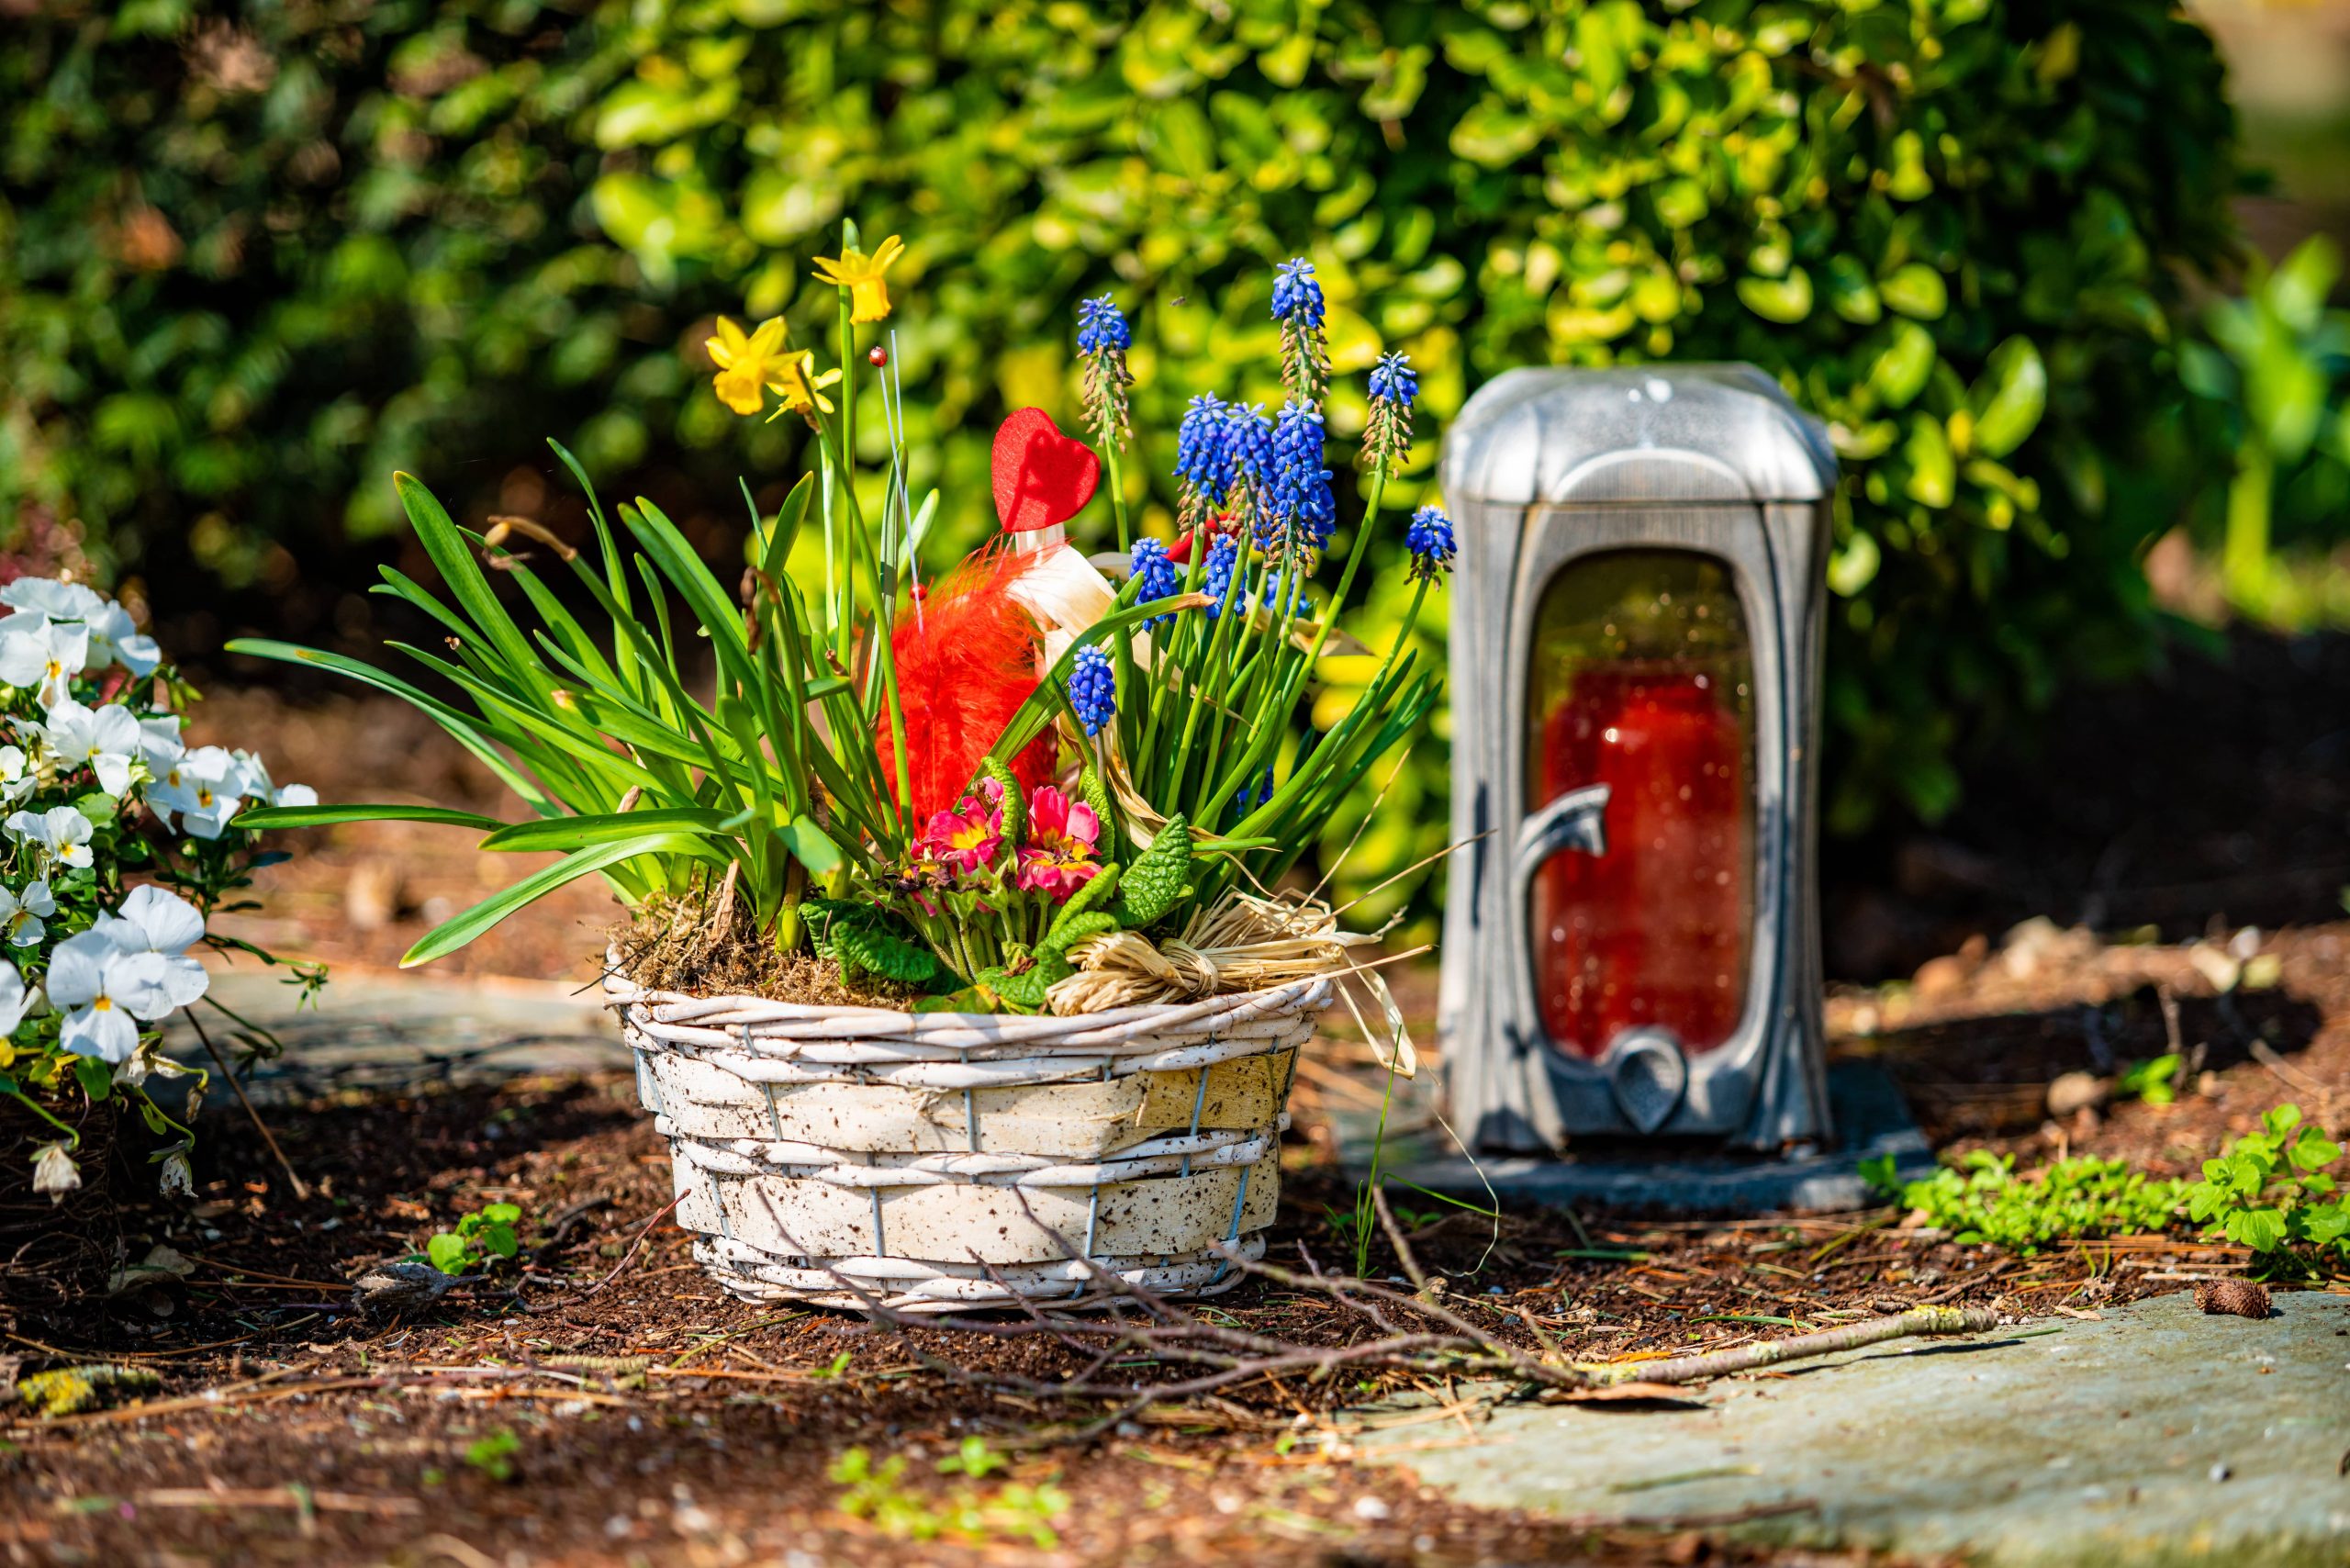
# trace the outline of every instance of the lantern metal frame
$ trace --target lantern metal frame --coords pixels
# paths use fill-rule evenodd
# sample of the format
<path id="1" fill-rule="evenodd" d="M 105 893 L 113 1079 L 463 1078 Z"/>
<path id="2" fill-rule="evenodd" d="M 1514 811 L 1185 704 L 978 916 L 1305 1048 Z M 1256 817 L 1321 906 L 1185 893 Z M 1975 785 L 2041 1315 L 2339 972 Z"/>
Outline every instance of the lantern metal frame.
<path id="1" fill-rule="evenodd" d="M 1824 427 L 1797 409 L 1769 376 L 1747 364 L 1528 370 L 1506 372 L 1472 398 L 1448 437 L 1441 485 L 1461 536 L 1460 567 L 1452 585 L 1453 842 L 1438 1015 L 1449 1094 L 1457 1125 L 1474 1148 L 1519 1153 L 1558 1149 L 1571 1135 L 1701 1136 L 1759 1150 L 1824 1142 L 1830 1133 L 1820 1025 L 1821 972 L 1815 898 L 1818 700 L 1829 509 L 1837 470 Z M 1752 897 L 1745 1007 L 1729 1039 L 1692 1056 L 1664 1029 L 1628 1029 L 1593 1059 L 1553 1046 L 1538 1008 L 1528 903 L 1534 872 L 1556 852 L 1605 852 L 1606 786 L 1578 789 L 1528 812 L 1527 712 L 1538 607 L 1560 574 L 1598 554 L 1645 549 L 1694 552 L 1728 568 L 1745 622 L 1752 668 Z"/>

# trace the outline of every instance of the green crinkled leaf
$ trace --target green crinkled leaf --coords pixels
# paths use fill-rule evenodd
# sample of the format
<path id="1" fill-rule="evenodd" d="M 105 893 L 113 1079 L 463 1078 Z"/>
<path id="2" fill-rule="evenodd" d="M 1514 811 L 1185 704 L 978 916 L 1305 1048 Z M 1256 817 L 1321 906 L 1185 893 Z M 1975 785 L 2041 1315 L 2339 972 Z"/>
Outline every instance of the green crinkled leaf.
<path id="1" fill-rule="evenodd" d="M 1125 870 L 1113 908 L 1123 925 L 1138 930 L 1166 916 L 1189 895 L 1192 856 L 1191 830 L 1184 815 L 1179 812 L 1165 824 L 1147 849 Z"/>
<path id="2" fill-rule="evenodd" d="M 1015 974 L 997 966 L 982 970 L 977 984 L 1013 1010 L 1028 1013 L 1041 1012 L 1046 1003 L 1046 993 L 1052 984 L 1075 971 L 1058 952 L 1039 955 L 1029 968 Z"/>
<path id="3" fill-rule="evenodd" d="M 1115 915 L 1105 912 L 1094 911 L 1057 921 L 1046 938 L 1036 948 L 1038 956 L 1065 955 L 1078 944 L 1094 936 L 1121 929 L 1121 923 Z"/>
<path id="4" fill-rule="evenodd" d="M 1106 830 L 1114 819 L 1110 794 L 1098 770 L 1089 766 L 1080 774 L 1080 787 L 1081 797 L 1095 815 L 1098 823 Z"/>
<path id="5" fill-rule="evenodd" d="M 1120 884 L 1123 868 L 1114 863 L 1105 866 L 1079 888 L 1061 907 L 1047 933 L 1046 941 L 1051 943 L 1068 924 L 1085 914 L 1103 908 L 1112 901 Z"/>
<path id="6" fill-rule="evenodd" d="M 1000 758 L 990 756 L 982 759 L 981 769 L 983 775 L 996 782 L 1002 791 L 1001 805 L 1003 838 L 1008 847 L 1016 849 L 1025 842 L 1026 807 L 1020 785 L 1008 765 Z"/>
<path id="7" fill-rule="evenodd" d="M 839 967 L 844 981 L 851 984 L 864 972 L 905 984 L 925 985 L 936 976 L 940 967 L 936 958 L 931 951 L 875 924 L 835 923 L 824 944 Z"/>

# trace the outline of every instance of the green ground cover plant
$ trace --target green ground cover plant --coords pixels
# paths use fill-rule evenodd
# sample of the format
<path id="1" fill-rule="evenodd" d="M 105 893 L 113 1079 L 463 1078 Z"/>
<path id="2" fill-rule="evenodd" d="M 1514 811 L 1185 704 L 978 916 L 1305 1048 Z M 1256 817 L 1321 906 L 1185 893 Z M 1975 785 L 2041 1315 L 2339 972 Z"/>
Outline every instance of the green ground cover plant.
<path id="1" fill-rule="evenodd" d="M 1863 1162 L 1861 1171 L 1876 1188 L 1964 1245 L 1989 1243 L 2028 1254 L 2060 1243 L 2197 1227 L 2205 1238 L 2250 1248 L 2264 1272 L 2288 1275 L 2350 1262 L 2350 1208 L 2329 1169 L 2343 1158 L 2343 1147 L 2290 1103 L 2265 1113 L 2258 1130 L 2232 1139 L 2202 1166 L 2201 1182 L 2151 1177 L 2122 1160 L 2072 1155 L 2019 1174 L 2014 1157 L 1976 1150 L 1918 1181 L 1899 1182 L 1888 1159 Z"/>

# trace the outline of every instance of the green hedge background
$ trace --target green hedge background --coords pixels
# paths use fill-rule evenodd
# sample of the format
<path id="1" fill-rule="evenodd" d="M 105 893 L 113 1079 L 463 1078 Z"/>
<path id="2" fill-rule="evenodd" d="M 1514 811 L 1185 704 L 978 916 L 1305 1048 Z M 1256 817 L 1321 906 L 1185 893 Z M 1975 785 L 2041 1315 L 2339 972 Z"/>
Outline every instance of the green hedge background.
<path id="1" fill-rule="evenodd" d="M 965 538 L 988 526 L 985 445 L 1000 414 L 1024 402 L 1071 411 L 1074 301 L 1108 287 L 1136 319 L 1142 488 L 1163 509 L 1175 414 L 1196 389 L 1279 400 L 1266 305 L 1273 260 L 1308 253 L 1329 288 L 1341 440 L 1360 427 L 1361 371 L 1385 348 L 1414 355 L 1432 437 L 1477 383 L 1518 363 L 1741 358 L 1765 365 L 1832 426 L 1847 466 L 1832 574 L 1830 822 L 1841 831 L 1951 806 L 1961 750 L 2075 676 L 2135 668 L 2155 633 L 2138 557 L 2210 487 L 2178 373 L 2191 289 L 2232 263 L 2235 129 L 2209 38 L 2156 0 L 1226 0 L 1122 6 L 1106 0 L 696 0 L 668 6 L 516 0 L 85 0 L 12 21 L 0 69 L 0 519 L 81 521 L 95 563 L 171 615 L 364 637 L 367 566 L 397 550 L 388 473 L 409 467 L 461 507 L 564 517 L 538 438 L 559 435 L 612 487 L 650 490 L 716 554 L 732 548 L 738 470 L 767 485 L 792 469 L 791 429 L 735 421 L 710 396 L 698 346 L 712 313 L 790 315 L 797 341 L 819 341 L 806 265 L 846 216 L 912 248 L 892 278 L 911 434 Z M 1347 874 L 1364 884 L 1441 846 L 1442 746 L 1410 763 Z M 1401 595 L 1393 543 L 1355 614 L 1374 639 Z M 1397 537 L 1421 487 L 1403 487 L 1377 525 Z"/>

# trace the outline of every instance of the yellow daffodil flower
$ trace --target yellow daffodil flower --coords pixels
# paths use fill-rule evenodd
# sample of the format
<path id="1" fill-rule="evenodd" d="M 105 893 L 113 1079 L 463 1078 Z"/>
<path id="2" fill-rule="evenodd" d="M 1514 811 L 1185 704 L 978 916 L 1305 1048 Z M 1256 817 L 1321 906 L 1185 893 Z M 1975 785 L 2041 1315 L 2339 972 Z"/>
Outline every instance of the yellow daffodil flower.
<path id="1" fill-rule="evenodd" d="M 884 274 L 906 250 L 900 236 L 887 238 L 869 256 L 864 251 L 848 246 L 838 258 L 814 258 L 815 274 L 821 280 L 851 290 L 851 321 L 862 324 L 884 319 L 891 312 Z"/>
<path id="2" fill-rule="evenodd" d="M 781 365 L 790 357 L 784 353 L 788 329 L 781 317 L 770 319 L 747 336 L 734 321 L 722 316 L 716 320 L 716 334 L 705 341 L 705 349 L 719 370 L 713 385 L 720 400 L 736 413 L 747 416 L 759 413 L 763 406 L 762 387 L 770 386 L 783 392 Z"/>
<path id="3" fill-rule="evenodd" d="M 827 415 L 834 412 L 834 405 L 822 391 L 840 382 L 842 373 L 837 366 L 818 375 L 811 375 L 814 356 L 811 351 L 801 351 L 773 362 L 774 378 L 769 382 L 784 399 L 775 417 L 788 411 L 806 413 L 812 406 Z"/>

